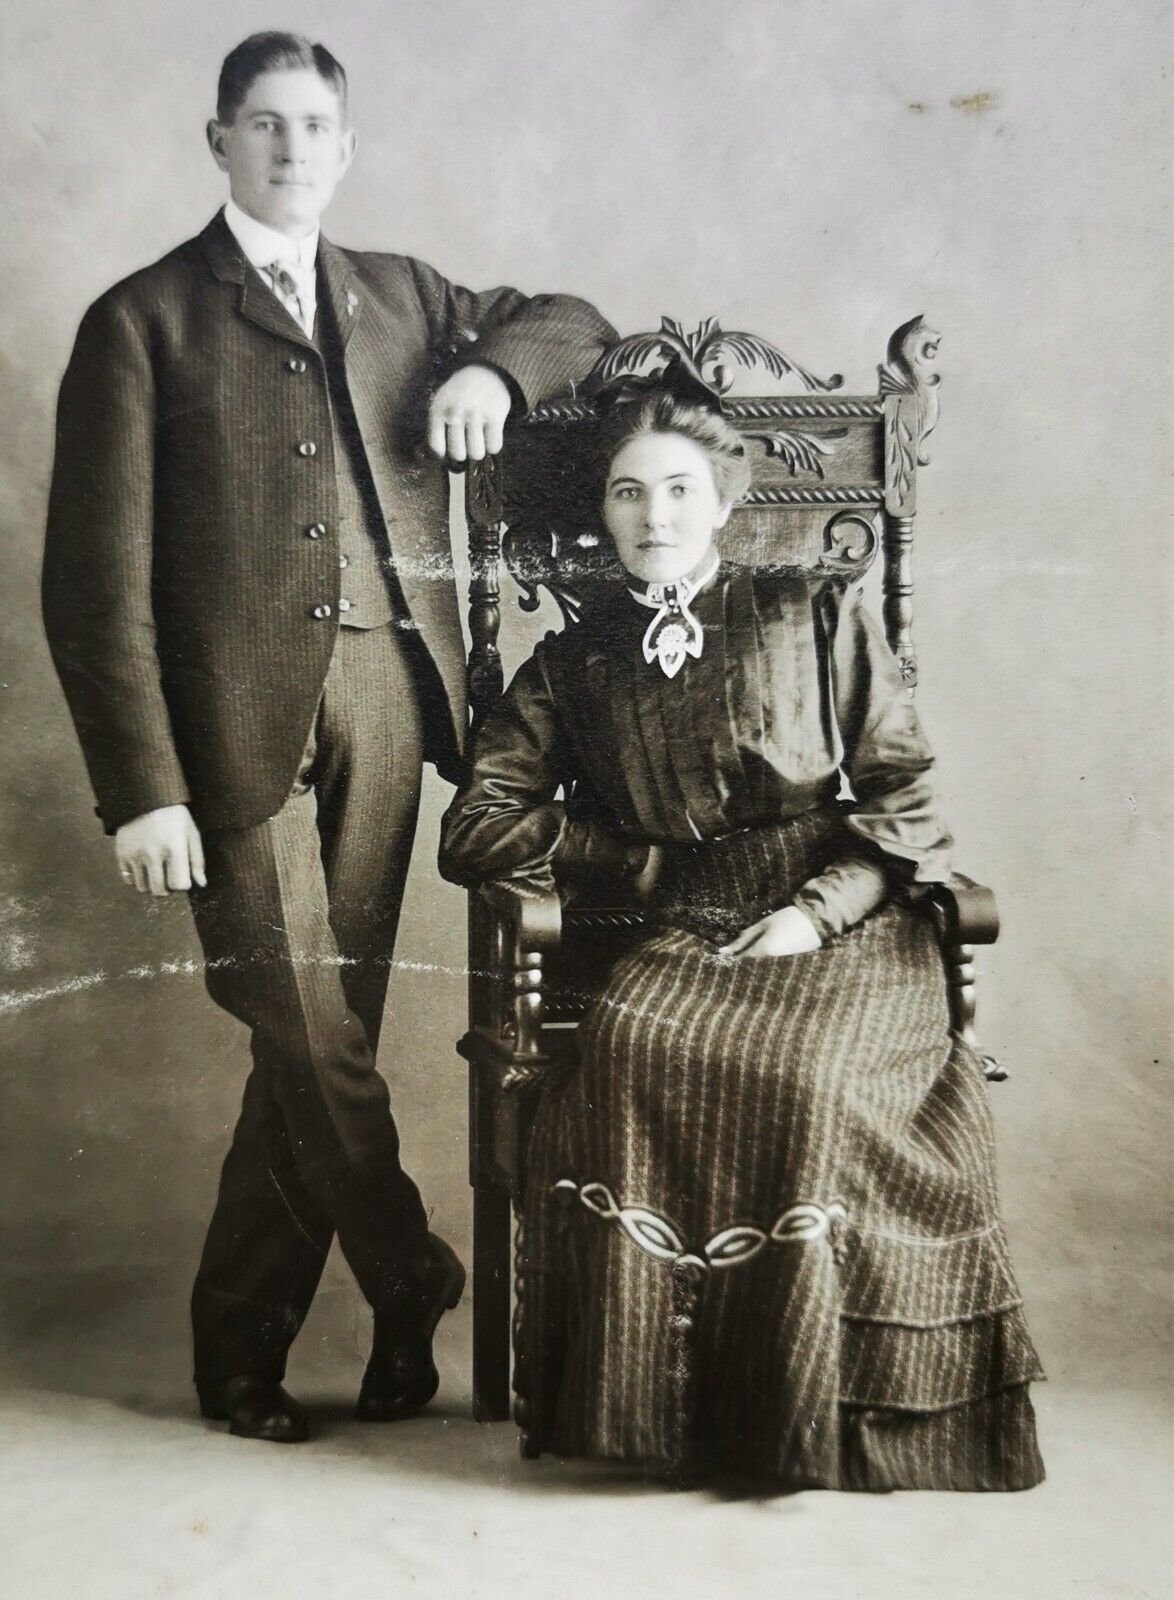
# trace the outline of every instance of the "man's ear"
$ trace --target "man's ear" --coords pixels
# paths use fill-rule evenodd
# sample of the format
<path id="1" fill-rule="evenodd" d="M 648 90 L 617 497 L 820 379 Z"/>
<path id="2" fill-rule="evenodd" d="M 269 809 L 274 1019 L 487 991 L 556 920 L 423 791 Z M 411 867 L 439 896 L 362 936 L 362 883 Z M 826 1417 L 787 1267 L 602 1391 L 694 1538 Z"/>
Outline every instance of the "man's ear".
<path id="1" fill-rule="evenodd" d="M 357 134 L 353 127 L 347 127 L 341 135 L 343 155 L 343 161 L 342 176 L 348 170 L 354 158 L 357 147 Z"/>
<path id="2" fill-rule="evenodd" d="M 225 139 L 225 130 L 222 124 L 216 119 L 210 119 L 206 125 L 206 137 L 209 148 L 217 165 L 222 171 L 226 171 L 228 167 L 228 160 Z"/>

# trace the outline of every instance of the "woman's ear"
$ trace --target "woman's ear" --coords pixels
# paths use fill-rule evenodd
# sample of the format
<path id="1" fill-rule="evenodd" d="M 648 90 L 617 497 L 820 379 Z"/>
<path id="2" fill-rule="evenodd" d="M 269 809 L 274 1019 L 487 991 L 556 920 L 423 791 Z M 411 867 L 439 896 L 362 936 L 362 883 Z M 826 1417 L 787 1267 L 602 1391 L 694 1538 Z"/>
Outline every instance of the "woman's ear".
<path id="1" fill-rule="evenodd" d="M 733 503 L 725 500 L 720 502 L 716 519 L 714 525 L 715 532 L 725 527 L 733 510 Z"/>

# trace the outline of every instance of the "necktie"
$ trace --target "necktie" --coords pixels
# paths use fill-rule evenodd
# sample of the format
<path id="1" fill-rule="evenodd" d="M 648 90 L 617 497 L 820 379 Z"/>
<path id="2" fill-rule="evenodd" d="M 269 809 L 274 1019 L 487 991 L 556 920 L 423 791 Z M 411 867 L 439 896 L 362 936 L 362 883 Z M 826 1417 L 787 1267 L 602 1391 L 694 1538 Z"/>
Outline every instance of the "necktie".
<path id="1" fill-rule="evenodd" d="M 272 281 L 274 289 L 308 336 L 312 336 L 308 323 L 308 306 L 299 281 L 288 264 L 280 261 L 275 261 L 264 269 Z"/>

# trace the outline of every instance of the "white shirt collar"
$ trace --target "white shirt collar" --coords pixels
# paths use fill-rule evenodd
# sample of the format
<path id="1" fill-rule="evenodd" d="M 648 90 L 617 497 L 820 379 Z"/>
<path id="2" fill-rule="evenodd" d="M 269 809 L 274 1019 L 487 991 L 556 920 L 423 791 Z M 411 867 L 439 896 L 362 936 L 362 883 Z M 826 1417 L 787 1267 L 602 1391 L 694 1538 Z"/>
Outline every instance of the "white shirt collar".
<path id="1" fill-rule="evenodd" d="M 276 261 L 311 274 L 315 265 L 320 233 L 318 228 L 304 238 L 294 239 L 273 229 L 251 217 L 229 197 L 224 209 L 225 220 L 250 264 L 261 271 Z"/>

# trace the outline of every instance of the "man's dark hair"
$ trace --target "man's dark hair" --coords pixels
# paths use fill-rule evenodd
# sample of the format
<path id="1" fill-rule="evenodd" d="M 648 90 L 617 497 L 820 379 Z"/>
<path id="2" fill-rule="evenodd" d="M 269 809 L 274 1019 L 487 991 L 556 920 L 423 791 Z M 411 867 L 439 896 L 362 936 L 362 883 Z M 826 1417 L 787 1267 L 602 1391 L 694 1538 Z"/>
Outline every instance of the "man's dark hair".
<path id="1" fill-rule="evenodd" d="M 220 73 L 217 95 L 217 120 L 223 124 L 231 123 L 243 103 L 252 84 L 259 76 L 270 71 L 306 69 L 314 71 L 335 90 L 345 120 L 347 104 L 347 80 L 343 67 L 326 47 L 301 35 L 280 31 L 263 31 L 246 38 L 225 57 Z"/>

